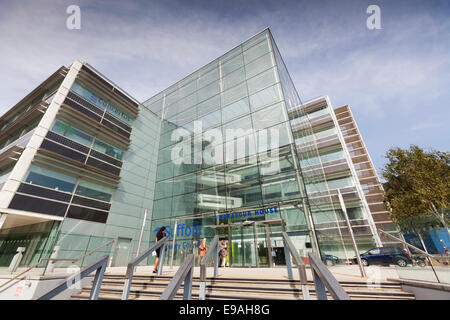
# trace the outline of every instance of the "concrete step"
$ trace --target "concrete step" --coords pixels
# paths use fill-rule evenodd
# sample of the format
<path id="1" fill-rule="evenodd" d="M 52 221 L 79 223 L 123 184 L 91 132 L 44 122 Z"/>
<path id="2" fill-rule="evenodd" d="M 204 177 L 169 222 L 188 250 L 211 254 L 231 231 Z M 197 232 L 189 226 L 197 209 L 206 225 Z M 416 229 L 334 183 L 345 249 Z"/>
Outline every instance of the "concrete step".
<path id="1" fill-rule="evenodd" d="M 280 300 L 304 300 L 301 293 L 260 292 L 239 292 L 214 288 L 213 290 L 207 288 L 205 296 L 209 300 Z M 350 298 L 353 300 L 414 300 L 414 296 L 406 295 L 369 295 L 349 292 Z M 162 293 L 163 289 L 161 288 L 153 288 L 155 289 L 137 290 L 130 290 L 129 300 L 157 300 Z M 99 299 L 120 300 L 122 293 L 122 288 L 102 288 Z M 84 289 L 78 294 L 73 296 L 72 299 L 89 299 L 90 289 Z M 175 297 L 175 301 L 183 298 L 183 288 L 180 288 Z M 198 300 L 198 288 L 193 288 L 192 293 L 192 300 Z M 317 298 L 314 291 L 310 291 L 311 300 L 316 300 Z M 332 299 L 329 294 L 327 298 Z"/>
<path id="2" fill-rule="evenodd" d="M 206 299 L 225 299 L 229 300 L 234 299 L 271 299 L 293 300 L 303 299 L 302 295 L 301 288 L 298 282 L 285 279 L 261 279 L 227 278 L 207 278 L 206 287 Z M 415 295 L 402 291 L 399 284 L 388 282 L 380 283 L 378 287 L 368 287 L 366 282 L 350 281 L 344 281 L 340 283 L 352 299 L 376 300 L 380 299 L 387 300 L 413 300 Z M 158 299 L 165 288 L 172 278 L 168 276 L 148 276 L 138 275 L 133 278 L 129 299 Z M 105 275 L 99 298 L 104 299 L 121 299 L 121 296 L 124 284 L 124 279 L 123 275 Z M 192 290 L 192 299 L 198 299 L 199 283 L 199 277 L 193 278 Z M 88 299 L 91 288 L 83 288 L 80 294 L 73 296 L 73 299 Z M 312 299 L 316 299 L 313 281 L 309 281 L 308 285 L 310 293 Z M 182 284 L 176 297 L 182 299 L 183 284 Z"/>
<path id="3" fill-rule="evenodd" d="M 271 282 L 267 283 L 243 283 L 238 281 L 222 280 L 216 281 L 206 281 L 206 288 L 210 288 L 230 290 L 238 290 L 248 292 L 282 292 L 295 293 L 301 291 L 301 287 L 298 282 L 280 283 L 275 283 Z M 379 287 L 353 286 L 348 284 L 343 286 L 343 287 L 348 293 L 372 295 L 404 295 L 407 294 L 398 287 Z M 134 280 L 131 288 L 137 290 L 142 290 L 148 288 L 165 288 L 169 282 L 157 281 Z M 102 287 L 107 286 L 115 286 L 121 288 L 124 286 L 124 281 L 120 279 L 107 279 L 103 281 Z M 313 282 L 309 282 L 308 285 L 310 291 L 314 291 L 315 289 Z M 193 288 L 199 287 L 199 281 L 193 280 Z"/>

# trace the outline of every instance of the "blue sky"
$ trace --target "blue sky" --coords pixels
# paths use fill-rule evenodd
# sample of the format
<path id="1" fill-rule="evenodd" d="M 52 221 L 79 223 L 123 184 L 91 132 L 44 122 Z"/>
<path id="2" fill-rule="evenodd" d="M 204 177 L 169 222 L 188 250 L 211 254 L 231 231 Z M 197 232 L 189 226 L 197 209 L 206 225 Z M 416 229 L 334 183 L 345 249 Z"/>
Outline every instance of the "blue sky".
<path id="1" fill-rule="evenodd" d="M 270 27 L 303 102 L 322 95 L 328 95 L 334 107 L 348 104 L 351 108 L 378 172 L 385 162 L 384 156 L 388 148 L 398 146 L 404 148 L 412 144 L 449 152 L 450 53 L 450 0 L 406 1 L 393 0 L 387 1 L 284 1 L 256 0 L 238 1 L 134 1 L 92 0 L 46 1 L 36 0 L 10 1 L 0 0 L 1 73 L 0 78 L 0 113 L 5 112 L 61 65 L 69 65 L 77 58 L 89 63 L 141 102 L 147 99 L 266 27 Z M 66 9 L 71 3 L 81 7 L 81 30 L 66 29 Z M 370 30 L 366 28 L 367 8 L 371 3 L 381 7 L 381 30 Z"/>

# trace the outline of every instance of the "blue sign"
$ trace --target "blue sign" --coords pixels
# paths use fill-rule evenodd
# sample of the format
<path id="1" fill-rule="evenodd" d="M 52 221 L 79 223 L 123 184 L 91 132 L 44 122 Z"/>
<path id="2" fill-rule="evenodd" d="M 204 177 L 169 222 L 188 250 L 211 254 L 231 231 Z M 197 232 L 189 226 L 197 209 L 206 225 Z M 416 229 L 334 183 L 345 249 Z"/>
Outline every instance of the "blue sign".
<path id="1" fill-rule="evenodd" d="M 196 235 L 201 236 L 201 224 L 194 222 L 192 225 L 180 224 L 177 225 L 177 229 L 176 236 L 179 237 L 189 237 L 194 236 Z M 166 227 L 165 225 L 167 238 L 169 239 L 174 237 L 174 229 L 170 226 L 167 225 Z M 153 232 L 157 233 L 161 227 L 156 227 Z"/>
<path id="2" fill-rule="evenodd" d="M 219 220 L 224 220 L 241 218 L 250 217 L 255 217 L 263 215 L 268 215 L 276 213 L 280 212 L 279 211 L 277 207 L 272 207 L 274 208 L 258 209 L 254 210 L 253 212 L 251 211 L 245 211 L 241 212 L 229 213 L 219 215 Z"/>

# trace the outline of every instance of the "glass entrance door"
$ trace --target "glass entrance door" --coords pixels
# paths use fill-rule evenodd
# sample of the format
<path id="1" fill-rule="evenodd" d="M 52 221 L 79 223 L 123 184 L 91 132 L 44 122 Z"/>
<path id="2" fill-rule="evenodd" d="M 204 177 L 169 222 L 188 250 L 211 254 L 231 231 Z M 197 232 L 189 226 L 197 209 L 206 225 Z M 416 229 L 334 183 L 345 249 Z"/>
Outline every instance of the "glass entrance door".
<path id="1" fill-rule="evenodd" d="M 232 255 L 232 266 L 237 267 L 257 267 L 256 257 L 257 258 L 255 242 L 253 228 L 253 226 L 239 225 L 232 225 L 231 228 Z"/>
<path id="2" fill-rule="evenodd" d="M 284 264 L 284 248 L 282 247 L 281 230 L 280 222 L 274 221 L 247 221 L 249 222 L 214 226 L 215 234 L 219 236 L 219 239 L 227 241 L 228 257 L 228 265 L 232 267 L 272 267 Z"/>

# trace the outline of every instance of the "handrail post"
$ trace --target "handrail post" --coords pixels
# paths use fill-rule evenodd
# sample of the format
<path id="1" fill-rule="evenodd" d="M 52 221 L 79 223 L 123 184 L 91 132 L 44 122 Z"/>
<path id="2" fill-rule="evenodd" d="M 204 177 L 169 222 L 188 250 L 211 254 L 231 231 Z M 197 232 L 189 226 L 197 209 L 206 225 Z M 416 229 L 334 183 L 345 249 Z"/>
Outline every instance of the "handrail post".
<path id="1" fill-rule="evenodd" d="M 160 256 L 158 265 L 157 274 L 159 277 L 162 273 L 162 272 L 164 261 L 165 253 L 166 243 L 165 241 L 161 247 L 160 252 L 161 253 Z"/>
<path id="2" fill-rule="evenodd" d="M 293 277 L 291 260 L 290 255 L 290 251 L 288 246 L 284 238 L 283 237 L 283 242 L 285 255 L 286 265 L 287 269 L 288 277 L 290 280 L 294 280 Z"/>
<path id="3" fill-rule="evenodd" d="M 105 259 L 104 262 L 96 271 L 90 296 L 90 300 L 97 300 L 99 295 L 101 286 L 103 279 L 104 273 L 106 269 L 107 259 Z"/>
<path id="4" fill-rule="evenodd" d="M 316 289 L 316 293 L 319 300 L 327 300 L 327 296 L 325 286 L 334 300 L 350 300 L 350 298 L 340 284 L 325 265 L 321 259 L 317 254 L 313 253 L 308 253 L 309 257 L 315 285 Z"/>
<path id="5" fill-rule="evenodd" d="M 317 298 L 319 300 L 327 300 L 327 296 L 325 286 L 323 282 L 315 270 L 315 268 L 312 268 L 313 278 L 314 281 Z"/>
<path id="6" fill-rule="evenodd" d="M 193 262 L 192 264 L 189 271 L 184 280 L 184 290 L 183 299 L 186 300 L 191 300 L 192 292 L 192 287 L 193 269 Z"/>
<path id="7" fill-rule="evenodd" d="M 219 251 L 218 250 L 218 241 L 216 245 L 215 244 L 214 253 L 215 251 L 214 260 L 214 278 L 216 278 L 218 274 Z"/>
<path id="8" fill-rule="evenodd" d="M 158 265 L 158 271 L 157 275 L 159 276 L 161 274 L 163 266 L 165 247 L 167 240 L 165 236 L 154 245 L 154 246 L 147 250 L 139 256 L 135 258 L 128 263 L 122 295 L 122 300 L 128 300 L 130 290 L 132 283 L 133 276 L 135 267 L 142 261 L 146 258 L 153 252 L 159 248 L 160 248 L 160 259 Z"/>
<path id="9" fill-rule="evenodd" d="M 74 274 L 67 277 L 57 285 L 57 286 L 46 293 L 36 300 L 49 300 L 64 291 L 68 288 L 71 283 L 77 282 L 86 277 L 94 271 L 96 271 L 94 282 L 94 286 L 92 289 L 90 296 L 90 300 L 97 300 L 98 296 L 102 282 L 104 273 L 106 269 L 106 266 L 109 256 L 104 256 L 92 264 L 88 266 Z M 73 279 L 75 281 L 68 281 Z"/>
<path id="10" fill-rule="evenodd" d="M 124 288 L 122 294 L 122 300 L 128 300 L 128 298 L 132 281 L 133 275 L 132 273 L 131 273 L 128 278 L 125 279 Z"/>
<path id="11" fill-rule="evenodd" d="M 219 237 L 217 234 L 213 239 L 212 244 L 207 251 L 200 263 L 200 277 L 199 296 L 199 300 L 205 300 L 206 292 L 206 281 L 207 265 L 212 254 L 214 251 L 214 278 L 216 278 L 218 274 L 218 259 L 219 251 L 218 253 L 219 240 L 218 242 Z"/>

